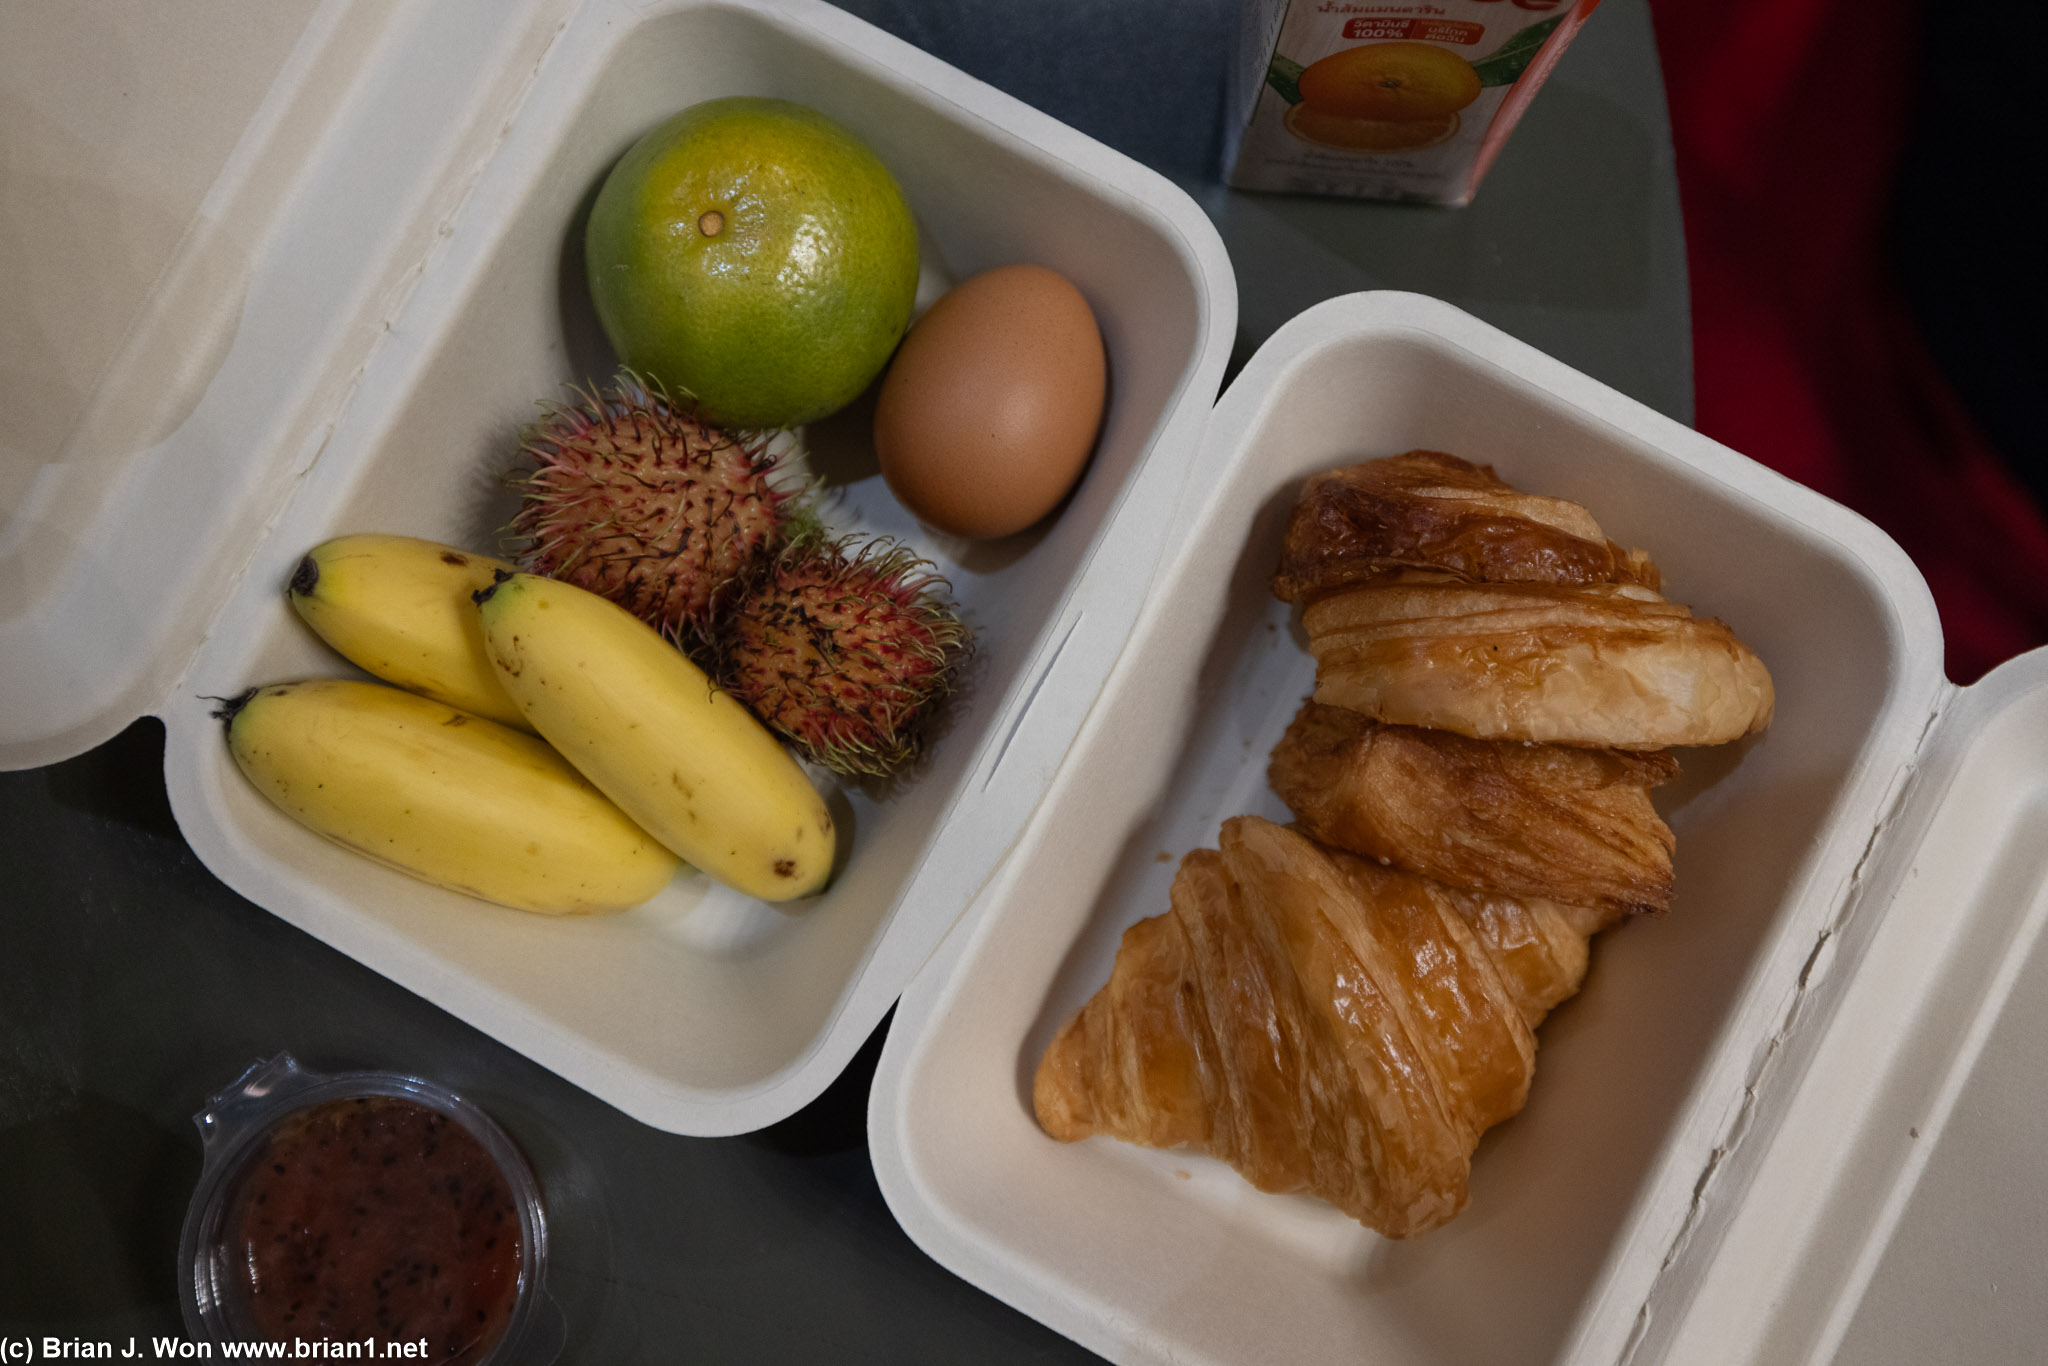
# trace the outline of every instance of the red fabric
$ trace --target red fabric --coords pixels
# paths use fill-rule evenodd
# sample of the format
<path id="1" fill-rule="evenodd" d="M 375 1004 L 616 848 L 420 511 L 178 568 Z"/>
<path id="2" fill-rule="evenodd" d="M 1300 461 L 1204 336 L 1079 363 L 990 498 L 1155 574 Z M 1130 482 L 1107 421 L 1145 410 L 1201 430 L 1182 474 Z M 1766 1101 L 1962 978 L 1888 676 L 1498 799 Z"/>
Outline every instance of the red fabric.
<path id="1" fill-rule="evenodd" d="M 1652 0 L 1670 107 L 1688 246 L 1698 430 L 1858 510 L 1896 538 L 1928 580 L 1942 617 L 1950 676 L 1961 683 L 2048 639 L 2048 523 L 1974 425 L 1922 346 L 1885 262 L 1883 228 L 1914 87 L 1919 7 L 1900 0 Z"/>

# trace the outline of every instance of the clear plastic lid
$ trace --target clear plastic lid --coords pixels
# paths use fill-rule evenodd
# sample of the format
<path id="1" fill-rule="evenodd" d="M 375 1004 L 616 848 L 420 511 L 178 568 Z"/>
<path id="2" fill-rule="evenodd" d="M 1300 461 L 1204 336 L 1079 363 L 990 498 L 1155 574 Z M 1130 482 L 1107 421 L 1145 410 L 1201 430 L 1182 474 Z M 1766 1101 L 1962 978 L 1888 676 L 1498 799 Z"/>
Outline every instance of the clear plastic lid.
<path id="1" fill-rule="evenodd" d="M 347 1348 L 371 1359 L 429 1361 L 468 1366 L 550 1366 L 564 1345 L 562 1317 L 544 1292 L 549 1233 L 541 1188 L 521 1150 L 483 1111 L 442 1086 L 393 1071 L 318 1074 L 281 1055 L 252 1065 L 194 1116 L 205 1148 L 202 1172 L 184 1224 L 180 1248 L 181 1302 L 188 1332 L 195 1342 L 298 1341 L 313 1355 Z"/>

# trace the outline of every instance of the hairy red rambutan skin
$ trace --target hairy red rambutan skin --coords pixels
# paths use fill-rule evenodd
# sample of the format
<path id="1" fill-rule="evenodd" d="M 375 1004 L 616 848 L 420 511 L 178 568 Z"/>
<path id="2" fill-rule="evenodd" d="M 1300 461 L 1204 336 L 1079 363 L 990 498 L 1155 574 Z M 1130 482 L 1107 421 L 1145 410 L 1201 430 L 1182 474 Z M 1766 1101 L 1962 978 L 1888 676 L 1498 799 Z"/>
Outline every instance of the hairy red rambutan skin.
<path id="1" fill-rule="evenodd" d="M 595 591 L 682 642 L 704 638 L 721 603 L 742 576 L 779 551 L 787 539 L 794 494 L 771 481 L 780 464 L 762 433 L 729 434 L 702 420 L 691 403 L 676 401 L 658 386 L 627 373 L 609 391 L 577 391 L 575 402 L 547 406 L 543 420 L 523 432 L 522 452 L 536 468 L 515 482 L 526 499 L 511 528 L 525 543 L 514 552 L 522 568 Z"/>
<path id="2" fill-rule="evenodd" d="M 886 537 L 833 542 L 811 537 L 796 542 L 737 593 L 718 624 L 715 647 L 718 681 L 809 759 L 842 774 L 887 777 L 908 763 L 917 752 L 922 724 L 937 702 L 952 689 L 971 649 L 971 633 L 960 619 L 932 565 Z"/>

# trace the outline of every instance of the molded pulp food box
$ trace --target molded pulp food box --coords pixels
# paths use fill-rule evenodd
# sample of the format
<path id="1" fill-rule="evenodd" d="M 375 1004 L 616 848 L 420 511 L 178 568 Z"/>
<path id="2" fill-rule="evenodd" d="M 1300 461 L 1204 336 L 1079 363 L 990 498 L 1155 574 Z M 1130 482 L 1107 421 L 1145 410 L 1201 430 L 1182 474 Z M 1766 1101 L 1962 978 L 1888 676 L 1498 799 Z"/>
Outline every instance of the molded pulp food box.
<path id="1" fill-rule="evenodd" d="M 809 0 L 525 0 L 525 4 L 318 10 L 65 450 L 0 527 L 0 760 L 25 767 L 90 747 L 145 711 L 164 717 L 171 800 L 192 847 L 235 889 L 651 1124 L 706 1135 L 760 1128 L 816 1096 L 901 994 L 871 1103 L 872 1150 L 890 1206 L 924 1248 L 960 1274 L 1116 1360 L 1149 1362 L 1667 1360 L 1907 1359 L 1902 1287 L 1940 1282 L 1947 1340 L 1992 1344 L 2018 1320 L 1978 1311 L 1953 1240 L 2002 1209 L 1983 1181 L 2038 1124 L 1972 1107 L 1980 1082 L 2030 1076 L 2048 808 L 2048 658 L 2028 656 L 1966 691 L 1944 683 L 1932 600 L 1901 552 L 1862 520 L 1440 303 L 1405 294 L 1356 295 L 1317 307 L 1276 333 L 1216 402 L 1237 304 L 1221 242 L 1192 201 L 1155 174 L 862 23 Z M 611 365 L 581 292 L 580 216 L 611 160 L 675 108 L 734 92 L 799 98 L 854 127 L 897 173 L 926 233 L 928 299 L 952 277 L 1030 259 L 1074 278 L 1101 318 L 1113 373 L 1111 412 L 1087 479 L 1054 523 L 983 547 L 923 532 L 888 499 L 846 424 L 807 434 L 847 524 L 904 535 L 942 565 L 981 633 L 982 661 L 918 782 L 888 796 L 835 796 L 852 855 L 830 893 L 792 914 L 686 876 L 641 910 L 582 922 L 520 916 L 420 885 L 325 844 L 265 804 L 233 769 L 207 699 L 295 676 L 347 672 L 292 616 L 280 589 L 300 554 L 331 534 L 378 529 L 488 548 L 510 509 L 494 477 L 534 402 Z M 1051 1031 L 1104 980 L 1121 930 L 1164 909 L 1173 862 L 1241 811 L 1278 815 L 1263 762 L 1313 675 L 1288 611 L 1264 591 L 1291 494 L 1309 471 L 1421 445 L 1489 462 L 1520 487 L 1584 501 L 1616 540 L 1653 551 L 1676 599 L 1729 621 L 1773 668 L 1779 712 L 1767 735 L 1686 758 L 1686 777 L 1659 798 L 1681 844 L 1674 910 L 1602 937 L 1587 989 L 1545 1024 L 1529 1108 L 1481 1143 L 1468 1212 L 1437 1233 L 1395 1244 L 1306 1199 L 1259 1195 L 1213 1161 L 1097 1140 L 1062 1147 L 1035 1129 L 1028 1081 Z M 2043 1236 L 2008 1214 L 2007 1245 Z"/>

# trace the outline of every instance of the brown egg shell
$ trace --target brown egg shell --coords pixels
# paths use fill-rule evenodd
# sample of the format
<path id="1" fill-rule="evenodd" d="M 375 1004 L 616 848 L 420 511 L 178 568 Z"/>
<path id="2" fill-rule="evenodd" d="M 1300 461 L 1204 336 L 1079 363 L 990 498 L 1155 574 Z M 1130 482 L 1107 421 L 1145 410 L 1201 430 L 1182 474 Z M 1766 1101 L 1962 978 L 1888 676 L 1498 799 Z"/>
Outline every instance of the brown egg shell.
<path id="1" fill-rule="evenodd" d="M 1078 481 L 1102 423 L 1107 383 L 1106 355 L 1094 315 L 1078 289 L 1061 274 L 1036 265 L 1012 265 L 975 275 L 946 294 L 915 324 L 897 352 L 878 397 L 873 436 L 882 472 L 891 492 L 927 525 L 954 534 L 983 540 L 1019 532 L 1047 516 Z"/>

